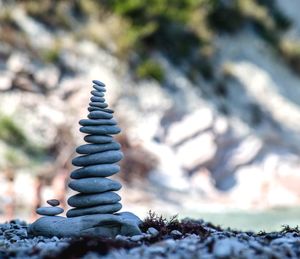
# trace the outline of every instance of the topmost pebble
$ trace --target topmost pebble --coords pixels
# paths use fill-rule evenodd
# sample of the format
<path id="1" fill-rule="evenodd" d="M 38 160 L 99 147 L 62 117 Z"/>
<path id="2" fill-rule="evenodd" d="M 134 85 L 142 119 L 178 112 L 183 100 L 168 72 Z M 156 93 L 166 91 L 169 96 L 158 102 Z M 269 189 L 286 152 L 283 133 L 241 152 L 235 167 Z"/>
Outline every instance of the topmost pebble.
<path id="1" fill-rule="evenodd" d="M 55 199 L 49 199 L 51 200 L 47 200 L 47 203 L 52 206 L 56 206 L 60 205 L 60 204 L 59 200 Z"/>
<path id="2" fill-rule="evenodd" d="M 105 87 L 105 84 L 98 80 L 93 80 L 92 82 L 97 85 L 100 86 Z"/>

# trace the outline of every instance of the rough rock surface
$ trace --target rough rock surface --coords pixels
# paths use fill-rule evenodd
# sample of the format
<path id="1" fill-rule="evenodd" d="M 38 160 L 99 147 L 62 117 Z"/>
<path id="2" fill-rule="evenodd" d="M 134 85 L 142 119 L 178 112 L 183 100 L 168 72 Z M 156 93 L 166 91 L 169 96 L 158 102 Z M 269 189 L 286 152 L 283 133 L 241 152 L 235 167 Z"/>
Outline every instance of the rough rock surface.
<path id="1" fill-rule="evenodd" d="M 287 65 L 277 51 L 259 36 L 256 30 L 249 26 L 234 34 L 217 34 L 213 41 L 216 51 L 212 64 L 214 77 L 206 81 L 197 69 L 191 71 L 183 66 L 176 66 L 166 57 L 155 51 L 153 57 L 163 68 L 165 76 L 163 84 L 153 80 L 136 80 L 135 76 L 131 76 L 136 68 L 121 61 L 112 52 L 102 48 L 102 44 L 85 37 L 75 38 L 74 34 L 51 22 L 43 15 L 39 17 L 20 11 L 24 1 L 1 1 L 0 16 L 5 20 L 0 34 L 10 42 L 0 41 L 0 114 L 11 119 L 29 140 L 31 146 L 38 146 L 45 150 L 51 150 L 57 136 L 66 130 L 75 146 L 81 144 L 76 121 L 85 114 L 85 105 L 89 100 L 90 89 L 86 91 L 86 81 L 99 75 L 110 85 L 109 101 L 126 129 L 126 135 L 155 155 L 159 160 L 155 169 L 146 175 L 152 185 L 157 187 L 156 192 L 172 189 L 189 192 L 187 199 L 191 200 L 193 193 L 197 192 L 200 199 L 214 206 L 226 197 L 234 205 L 249 209 L 287 205 L 299 205 L 299 188 L 294 183 L 299 181 L 299 122 L 300 78 Z M 23 172 L 32 172 L 32 167 L 28 163 L 34 165 L 34 173 L 45 172 L 45 168 L 57 158 L 45 155 L 43 160 L 27 155 L 32 152 L 20 152 L 19 145 L 11 145 L 0 139 L 0 168 L 11 167 L 5 156 L 18 158 L 18 165 L 14 169 L 19 180 Z M 284 41 L 292 39 L 299 43 L 300 19 L 298 14 L 299 0 L 283 1 L 266 1 L 279 5 L 279 10 L 288 16 L 292 23 L 290 29 L 280 34 Z M 116 42 L 112 43 L 111 34 L 118 34 L 111 29 L 112 21 L 109 17 L 100 21 L 97 36 L 101 29 L 106 31 L 104 39 L 116 48 Z M 32 187 L 14 189 L 21 204 L 31 205 Z M 147 200 L 151 198 L 153 203 L 160 199 L 157 208 L 166 208 L 170 203 L 146 193 L 138 196 L 138 200 Z M 80 28 L 73 11 L 64 11 L 63 20 L 75 22 L 75 27 Z M 56 61 L 46 62 L 37 58 L 39 54 L 49 53 Z M 109 105 L 100 102 L 95 106 L 88 107 L 90 111 L 102 111 Z M 94 90 L 92 103 L 97 103 L 105 93 Z M 103 143 L 104 138 L 89 139 L 89 143 Z M 173 213 L 185 209 L 179 202 Z M 16 31 L 5 30 L 7 21 Z M 221 196 L 216 195 L 217 189 L 226 190 Z M 145 185 L 140 187 L 141 192 L 150 184 L 145 180 Z M 231 6 L 231 1 L 220 1 L 226 6 Z M 3 5 L 14 5 L 10 12 Z M 198 199 L 187 210 L 200 204 Z M 187 56 L 183 64 L 189 64 L 191 59 Z M 253 184 L 246 184 L 250 177 Z M 144 60 L 137 56 L 132 60 Z M 236 195 L 241 189 L 244 195 Z M 242 198 L 246 193 L 247 199 Z M 130 205 L 138 204 L 133 201 Z M 187 152 L 194 155 L 187 156 Z M 145 213 L 148 208 L 144 206 Z"/>
<path id="2" fill-rule="evenodd" d="M 28 232 L 28 225 L 24 222 L 17 220 L 7 223 L 0 224 L 0 257 L 3 258 L 63 258 L 100 258 L 110 259 L 137 258 L 203 258 L 259 258 L 263 259 L 268 258 L 290 258 L 295 259 L 300 257 L 300 247 L 299 249 L 300 235 L 299 230 L 286 227 L 283 231 L 268 233 L 262 232 L 258 233 L 223 230 L 200 220 L 196 222 L 204 229 L 205 235 L 194 233 L 182 233 L 175 229 L 169 233 L 161 234 L 161 230 L 151 227 L 144 233 L 135 235 L 131 237 L 124 235 L 117 235 L 115 239 L 106 239 L 92 238 L 88 237 L 79 239 L 54 236 L 50 238 L 39 236 L 33 237 Z M 46 217 L 43 220 L 53 223 L 53 217 Z M 75 226 L 80 227 L 79 222 L 77 221 Z M 59 227 L 64 227 L 59 224 L 55 223 Z"/>

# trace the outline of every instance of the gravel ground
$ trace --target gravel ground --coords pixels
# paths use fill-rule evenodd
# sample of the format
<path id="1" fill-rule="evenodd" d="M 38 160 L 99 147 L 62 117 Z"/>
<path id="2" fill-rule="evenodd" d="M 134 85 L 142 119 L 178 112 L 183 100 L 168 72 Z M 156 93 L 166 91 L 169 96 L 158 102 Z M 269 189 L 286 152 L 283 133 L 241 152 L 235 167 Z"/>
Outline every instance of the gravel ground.
<path id="1" fill-rule="evenodd" d="M 141 235 L 131 237 L 117 236 L 116 239 L 94 238 L 87 237 L 76 239 L 65 238 L 61 239 L 56 237 L 49 238 L 41 237 L 32 237 L 27 233 L 28 226 L 26 222 L 15 220 L 8 223 L 0 224 L 0 258 L 83 258 L 87 259 L 100 258 L 152 258 L 249 258 L 300 258 L 300 231 L 296 228 L 284 227 L 282 231 L 269 233 L 262 232 L 258 233 L 234 231 L 229 229 L 225 230 L 200 220 L 196 221 L 187 220 L 168 223 L 161 221 L 148 222 L 141 227 L 146 232 Z"/>

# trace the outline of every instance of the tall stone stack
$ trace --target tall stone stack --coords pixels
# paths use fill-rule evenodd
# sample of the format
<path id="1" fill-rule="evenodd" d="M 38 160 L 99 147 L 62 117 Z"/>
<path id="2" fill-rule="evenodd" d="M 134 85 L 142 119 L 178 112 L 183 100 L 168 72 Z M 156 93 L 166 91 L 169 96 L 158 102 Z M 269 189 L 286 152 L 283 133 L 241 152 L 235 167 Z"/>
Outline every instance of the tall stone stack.
<path id="1" fill-rule="evenodd" d="M 118 212 L 122 206 L 120 203 L 121 197 L 116 192 L 122 187 L 120 183 L 114 180 L 107 178 L 119 172 L 120 168 L 116 163 L 120 161 L 123 157 L 120 144 L 113 139 L 112 135 L 120 133 L 120 129 L 113 117 L 113 111 L 107 108 L 108 106 L 105 102 L 104 93 L 106 92 L 105 85 L 99 81 L 94 80 L 92 95 L 88 109 L 89 113 L 86 119 L 80 120 L 80 131 L 87 134 L 83 139 L 88 143 L 78 147 L 76 151 L 80 155 L 72 160 L 74 166 L 81 167 L 71 172 L 69 187 L 79 193 L 72 196 L 68 199 L 68 204 L 73 208 L 67 211 L 67 217 L 57 216 L 64 211 L 58 207 L 59 201 L 51 199 L 47 203 L 52 206 L 38 208 L 36 212 L 42 216 L 30 225 L 29 229 L 29 233 L 36 236 L 41 235 L 50 237 L 54 236 L 63 237 L 100 236 L 113 238 L 119 235 L 133 236 L 141 233 L 139 226 L 142 222 L 137 216 L 130 212 Z"/>
<path id="2" fill-rule="evenodd" d="M 121 147 L 119 143 L 115 141 L 112 135 L 117 134 L 121 131 L 113 117 L 113 111 L 107 108 L 108 106 L 105 102 L 104 94 L 106 91 L 104 83 L 94 79 L 93 91 L 91 91 L 92 97 L 90 98 L 88 119 L 80 120 L 79 124 L 81 125 L 80 131 L 87 134 L 83 139 L 88 143 L 77 147 L 76 152 L 81 155 L 72 160 L 74 166 L 81 167 L 70 174 L 73 180 L 69 183 L 69 187 L 73 190 L 79 192 L 68 199 L 68 204 L 74 208 L 70 209 L 67 213 L 67 217 L 74 217 L 97 214 L 111 214 L 120 210 L 122 206 L 120 203 L 121 198 L 116 192 L 123 186 L 118 182 L 107 178 L 119 172 L 120 168 L 116 163 L 122 159 L 123 155 L 120 149 Z"/>

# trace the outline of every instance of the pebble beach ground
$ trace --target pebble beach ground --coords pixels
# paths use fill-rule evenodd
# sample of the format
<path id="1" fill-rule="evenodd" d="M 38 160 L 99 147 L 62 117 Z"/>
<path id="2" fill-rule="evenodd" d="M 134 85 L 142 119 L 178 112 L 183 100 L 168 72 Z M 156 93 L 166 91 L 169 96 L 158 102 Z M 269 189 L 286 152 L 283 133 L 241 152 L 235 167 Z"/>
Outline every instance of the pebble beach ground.
<path id="1" fill-rule="evenodd" d="M 228 229 L 223 229 L 201 220 L 184 220 L 179 222 L 176 218 L 170 221 L 166 221 L 160 217 L 145 219 L 142 226 L 143 234 L 131 237 L 122 236 L 118 236 L 114 239 L 97 238 L 87 237 L 74 239 L 53 237 L 51 238 L 30 236 L 26 222 L 16 220 L 6 223 L 0 224 L 0 258 L 83 258 L 87 259 L 98 258 L 113 258 L 117 259 L 134 258 L 210 258 L 300 258 L 300 231 L 296 228 L 285 227 L 279 232 L 273 232 L 269 233 L 261 232 L 257 233 L 236 231 Z"/>

